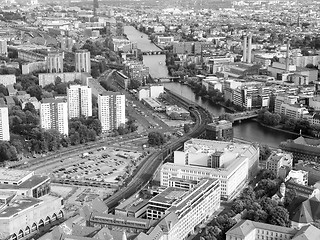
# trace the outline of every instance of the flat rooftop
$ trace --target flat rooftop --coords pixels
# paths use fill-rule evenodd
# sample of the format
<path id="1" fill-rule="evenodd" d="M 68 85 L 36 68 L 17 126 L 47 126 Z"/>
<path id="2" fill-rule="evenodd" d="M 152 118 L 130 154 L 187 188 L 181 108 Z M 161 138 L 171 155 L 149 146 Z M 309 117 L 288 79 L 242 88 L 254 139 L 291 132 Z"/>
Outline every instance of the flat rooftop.
<path id="1" fill-rule="evenodd" d="M 191 184 L 195 184 L 195 185 L 199 182 L 196 180 L 187 179 L 175 177 L 171 177 L 169 180 L 169 181 L 176 182 Z"/>
<path id="2" fill-rule="evenodd" d="M 116 209 L 123 210 L 121 209 L 132 212 L 136 212 L 147 205 L 149 201 L 150 200 L 139 198 L 140 199 L 135 199 L 133 200 L 129 198 L 128 200 L 123 202 L 116 207 Z"/>
<path id="3" fill-rule="evenodd" d="M 13 215 L 18 213 L 23 210 L 33 206 L 43 201 L 35 198 L 27 197 L 21 197 L 12 201 L 9 205 L 9 206 L 4 209 L 0 211 L 0 218 L 9 217 L 13 216 Z"/>
<path id="4" fill-rule="evenodd" d="M 38 185 L 44 182 L 45 181 L 49 180 L 49 177 L 47 176 L 33 175 L 32 177 L 23 182 L 19 185 L 12 185 L 4 184 L 0 184 L 0 189 L 29 189 Z"/>
<path id="5" fill-rule="evenodd" d="M 183 197 L 188 191 L 180 188 L 172 187 L 168 187 L 162 192 L 157 195 L 150 200 L 150 202 L 155 202 L 165 204 L 171 204 L 178 199 Z"/>
<path id="6" fill-rule="evenodd" d="M 219 184 L 219 180 L 215 179 L 204 179 L 199 182 L 199 183 L 194 189 L 190 191 L 186 194 L 184 196 L 178 203 L 173 206 L 169 208 L 169 211 L 179 211 L 183 209 L 184 207 L 188 206 L 188 202 L 193 202 L 193 200 L 197 198 L 200 195 L 214 183 L 217 184 L 216 186 L 220 185 Z"/>
<path id="7" fill-rule="evenodd" d="M 14 169 L 0 168 L 0 181 L 12 181 L 17 182 L 28 175 L 32 173 L 31 171 L 19 170 Z"/>

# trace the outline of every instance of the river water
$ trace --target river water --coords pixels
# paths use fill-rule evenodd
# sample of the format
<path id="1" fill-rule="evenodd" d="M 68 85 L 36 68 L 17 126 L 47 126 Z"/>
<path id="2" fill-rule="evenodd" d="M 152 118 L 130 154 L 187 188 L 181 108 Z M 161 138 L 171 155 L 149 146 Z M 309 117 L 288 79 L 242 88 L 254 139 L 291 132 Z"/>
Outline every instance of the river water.
<path id="1" fill-rule="evenodd" d="M 246 120 L 239 123 L 234 123 L 234 137 L 243 139 L 249 141 L 268 145 L 272 147 L 277 147 L 283 141 L 296 138 L 296 135 L 293 134 L 280 132 L 263 126 L 256 122 L 251 120 Z M 164 83 L 165 87 L 197 103 L 206 109 L 215 116 L 218 116 L 222 114 L 226 111 L 222 106 L 215 105 L 208 101 L 196 96 L 195 95 L 189 86 L 174 82 L 167 82 L 169 83 Z M 143 55 L 143 63 L 149 68 L 151 76 L 155 78 L 161 78 L 169 76 L 165 63 L 165 55 Z M 137 43 L 138 48 L 145 52 L 152 50 L 158 50 L 158 47 L 151 43 L 147 35 L 140 32 L 131 26 L 126 26 L 124 30 L 129 40 Z"/>

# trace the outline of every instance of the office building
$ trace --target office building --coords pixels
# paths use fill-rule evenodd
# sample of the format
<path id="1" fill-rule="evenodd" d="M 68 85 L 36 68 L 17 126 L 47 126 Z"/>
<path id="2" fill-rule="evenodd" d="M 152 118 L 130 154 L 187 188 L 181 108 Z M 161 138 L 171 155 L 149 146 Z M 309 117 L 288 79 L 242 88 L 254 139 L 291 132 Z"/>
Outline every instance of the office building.
<path id="1" fill-rule="evenodd" d="M 0 141 L 10 141 L 9 123 L 8 107 L 5 105 L 0 105 Z"/>
<path id="2" fill-rule="evenodd" d="M 41 127 L 47 130 L 50 129 L 54 129 L 58 131 L 62 134 L 66 136 L 68 136 L 68 106 L 67 101 L 66 101 L 62 99 L 54 99 L 46 98 L 48 99 L 43 99 L 40 106 L 40 117 Z"/>
<path id="3" fill-rule="evenodd" d="M 204 140 L 202 139 L 190 139 L 184 143 L 184 151 L 174 151 L 174 163 L 165 163 L 162 167 L 160 173 L 160 181 L 162 186 L 169 186 L 169 181 L 172 177 L 176 177 L 191 180 L 195 180 L 199 181 L 201 178 L 208 177 L 218 179 L 220 180 L 221 188 L 221 197 L 228 200 L 233 198 L 239 194 L 242 188 L 246 185 L 247 181 L 255 176 L 258 170 L 259 148 L 252 144 L 239 144 L 228 142 Z"/>
<path id="4" fill-rule="evenodd" d="M 0 42 L 0 55 L 7 57 L 8 55 L 8 53 L 7 40 L 1 39 Z"/>
<path id="5" fill-rule="evenodd" d="M 202 179 L 192 190 L 186 191 L 181 195 L 177 188 L 172 188 L 170 187 L 168 192 L 159 193 L 157 201 L 161 201 L 163 197 L 167 201 L 171 202 L 171 206 L 166 210 L 163 218 L 151 229 L 145 233 L 141 233 L 137 236 L 136 240 L 147 240 L 154 239 L 158 240 L 162 239 L 175 240 L 181 240 L 186 239 L 189 235 L 194 233 L 196 226 L 205 222 L 220 208 L 220 185 L 218 180 L 212 179 Z M 171 191 L 175 189 L 179 192 L 180 197 L 173 195 L 175 191 Z"/>
<path id="6" fill-rule="evenodd" d="M 99 119 L 101 123 L 103 132 L 110 131 L 114 129 L 117 129 L 120 125 L 125 124 L 125 95 L 115 92 L 106 92 L 98 95 L 98 111 Z"/>
<path id="7" fill-rule="evenodd" d="M 206 127 L 205 133 L 206 139 L 210 140 L 227 141 L 232 141 L 233 139 L 233 130 L 232 123 L 229 121 L 225 120 L 221 120 L 213 123 L 208 124 Z"/>
<path id="8" fill-rule="evenodd" d="M 63 206 L 63 202 L 62 198 L 50 195 L 50 180 L 48 176 L 35 175 L 34 172 L 29 171 L 0 168 L 0 188 L 1 192 L 0 197 L 0 227 L 1 239 L 8 239 L 15 240 L 23 238 L 41 229 L 45 226 L 59 219 L 64 217 Z"/>
<path id="9" fill-rule="evenodd" d="M 77 50 L 75 54 L 75 68 L 76 72 L 84 72 L 91 73 L 91 67 L 90 56 L 90 52 L 86 50 Z"/>
<path id="10" fill-rule="evenodd" d="M 92 90 L 88 86 L 76 85 L 70 85 L 67 89 L 68 110 L 68 113 L 69 119 L 74 118 L 78 118 L 82 116 L 87 117 L 92 116 Z"/>
<path id="11" fill-rule="evenodd" d="M 278 177 L 279 177 L 280 169 L 282 168 L 286 168 L 288 169 L 288 173 L 292 168 L 293 164 L 293 157 L 291 153 L 282 152 L 281 150 L 276 150 L 278 151 L 273 151 L 266 161 L 266 169 L 270 170 L 271 171 Z"/>
<path id="12" fill-rule="evenodd" d="M 47 72 L 50 73 L 62 73 L 63 71 L 63 53 L 55 52 L 49 52 L 47 57 L 46 58 L 46 64 Z"/>
<path id="13" fill-rule="evenodd" d="M 259 222 L 255 222 L 250 220 L 242 220 L 226 232 L 226 240 L 247 240 L 266 239 L 289 240 L 287 239 L 296 240 L 315 240 L 320 239 L 320 230 L 312 225 L 305 226 L 300 229 L 296 229 L 292 228 L 273 225 Z"/>

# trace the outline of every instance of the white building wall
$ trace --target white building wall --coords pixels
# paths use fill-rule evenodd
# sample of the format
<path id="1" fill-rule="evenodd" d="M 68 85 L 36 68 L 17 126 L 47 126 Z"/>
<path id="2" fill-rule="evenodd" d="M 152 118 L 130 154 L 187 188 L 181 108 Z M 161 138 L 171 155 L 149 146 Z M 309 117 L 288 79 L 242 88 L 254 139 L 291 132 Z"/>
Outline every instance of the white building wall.
<path id="1" fill-rule="evenodd" d="M 9 123 L 8 108 L 7 106 L 0 106 L 0 141 L 10 141 Z"/>
<path id="2" fill-rule="evenodd" d="M 158 85 L 160 86 L 150 86 L 150 97 L 153 98 L 158 98 L 160 95 L 161 94 L 165 93 L 164 92 L 164 86 L 162 85 Z"/>
<path id="3" fill-rule="evenodd" d="M 74 85 L 70 85 L 70 86 L 67 90 L 68 107 L 69 119 L 82 116 L 87 117 L 92 116 L 92 89 L 87 86 Z"/>
<path id="4" fill-rule="evenodd" d="M 63 205 L 62 204 L 62 198 L 49 197 L 51 199 L 45 198 L 45 201 L 39 203 L 39 205 L 34 205 L 27 209 L 23 210 L 12 216 L 7 218 L 3 217 L 0 217 L 0 228 L 4 234 L 8 234 L 10 235 L 14 234 L 18 235 L 18 234 L 21 229 L 24 233 L 27 227 L 31 228 L 34 223 L 38 228 L 40 220 L 45 221 L 47 217 L 52 218 L 54 214 L 58 215 L 60 211 L 62 212 Z"/>

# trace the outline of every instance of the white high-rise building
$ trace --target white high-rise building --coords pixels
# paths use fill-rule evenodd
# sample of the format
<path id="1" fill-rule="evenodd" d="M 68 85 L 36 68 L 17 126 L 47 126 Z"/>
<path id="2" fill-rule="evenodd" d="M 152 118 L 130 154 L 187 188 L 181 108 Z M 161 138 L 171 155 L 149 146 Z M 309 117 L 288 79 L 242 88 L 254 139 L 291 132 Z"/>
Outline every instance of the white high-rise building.
<path id="1" fill-rule="evenodd" d="M 9 123 L 8 108 L 7 106 L 0 106 L 0 141 L 10 141 Z"/>
<path id="2" fill-rule="evenodd" d="M 99 95 L 98 96 L 98 111 L 99 119 L 101 123 L 103 132 L 109 131 L 115 129 L 117 129 L 121 124 L 125 124 L 125 95 L 115 92 L 106 92 Z"/>
<path id="3" fill-rule="evenodd" d="M 47 130 L 50 129 L 56 129 L 62 134 L 67 136 L 68 134 L 68 106 L 66 101 L 62 99 L 57 99 L 50 98 L 46 99 L 43 99 L 40 106 L 40 115 L 41 127 Z"/>
<path id="4" fill-rule="evenodd" d="M 83 116 L 86 117 L 92 116 L 92 90 L 91 88 L 87 86 L 77 85 L 70 85 L 67 89 L 68 109 L 68 111 L 69 119 Z"/>
<path id="5" fill-rule="evenodd" d="M 50 73 L 62 73 L 63 71 L 63 53 L 55 52 L 50 52 L 46 58 L 46 63 L 47 71 Z"/>
<path id="6" fill-rule="evenodd" d="M 5 56 L 7 57 L 8 55 L 7 40 L 1 39 L 0 42 L 0 55 Z"/>
<path id="7" fill-rule="evenodd" d="M 77 50 L 75 54 L 75 68 L 76 72 L 84 72 L 91 73 L 91 67 L 90 56 L 90 52 L 86 50 Z"/>

